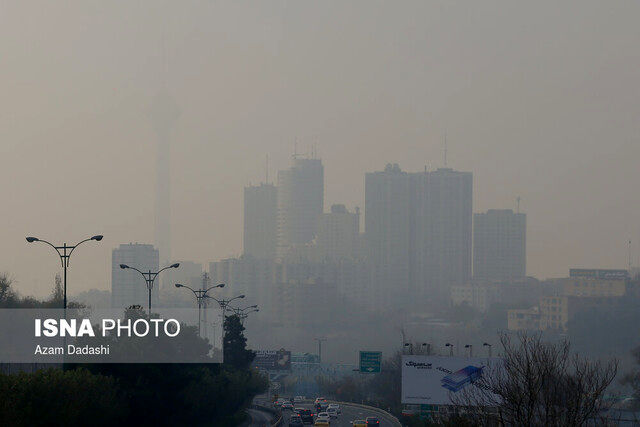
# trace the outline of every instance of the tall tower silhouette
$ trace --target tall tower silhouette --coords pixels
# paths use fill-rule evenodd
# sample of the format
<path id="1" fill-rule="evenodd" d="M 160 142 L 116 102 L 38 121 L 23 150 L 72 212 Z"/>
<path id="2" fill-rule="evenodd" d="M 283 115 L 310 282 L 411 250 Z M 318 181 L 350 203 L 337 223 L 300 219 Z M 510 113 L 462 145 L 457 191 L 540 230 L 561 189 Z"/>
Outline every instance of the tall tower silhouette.
<path id="1" fill-rule="evenodd" d="M 175 100 L 164 88 L 155 96 L 151 110 L 151 119 L 156 135 L 156 194 L 155 217 L 155 243 L 159 253 L 160 268 L 167 265 L 171 258 L 171 235 L 170 188 L 170 148 L 171 134 L 180 115 L 180 110 Z"/>

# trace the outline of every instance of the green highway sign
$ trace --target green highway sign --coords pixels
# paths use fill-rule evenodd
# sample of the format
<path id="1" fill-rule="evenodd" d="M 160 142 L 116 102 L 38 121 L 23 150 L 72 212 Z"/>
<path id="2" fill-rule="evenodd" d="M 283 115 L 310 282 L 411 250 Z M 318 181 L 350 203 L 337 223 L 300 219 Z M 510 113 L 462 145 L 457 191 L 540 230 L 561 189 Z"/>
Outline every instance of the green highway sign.
<path id="1" fill-rule="evenodd" d="M 377 351 L 360 351 L 360 355 L 359 364 L 361 373 L 380 373 L 381 369 L 382 353 Z"/>

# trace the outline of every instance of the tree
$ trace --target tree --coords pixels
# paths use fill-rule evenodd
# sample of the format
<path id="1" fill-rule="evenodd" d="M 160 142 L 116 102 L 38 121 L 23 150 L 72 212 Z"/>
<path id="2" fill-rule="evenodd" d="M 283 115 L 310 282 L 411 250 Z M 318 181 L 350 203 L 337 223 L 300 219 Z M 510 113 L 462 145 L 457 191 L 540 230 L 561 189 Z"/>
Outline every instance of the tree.
<path id="1" fill-rule="evenodd" d="M 255 352 L 246 349 L 246 339 L 243 334 L 244 328 L 238 315 L 233 315 L 225 318 L 224 323 L 224 330 L 225 332 L 223 345 L 224 353 L 224 363 L 238 369 L 248 369 L 255 356 Z"/>
<path id="2" fill-rule="evenodd" d="M 630 409 L 638 410 L 638 403 L 637 403 L 640 399 L 640 370 L 633 372 L 629 373 L 624 376 L 621 382 L 623 384 L 629 386 L 633 389 L 633 396 L 636 400 L 634 407 Z M 640 346 L 632 350 L 632 355 L 636 362 L 636 364 L 640 365 Z"/>
<path id="3" fill-rule="evenodd" d="M 16 295 L 11 286 L 12 282 L 11 278 L 5 272 L 0 275 L 0 307 L 10 307 L 15 304 Z"/>
<path id="4" fill-rule="evenodd" d="M 604 408 L 602 401 L 604 393 L 617 374 L 617 361 L 603 362 L 589 360 L 571 352 L 570 344 L 566 341 L 554 343 L 543 342 L 540 334 L 529 335 L 521 332 L 514 337 L 507 334 L 501 334 L 500 339 L 503 350 L 501 362 L 483 368 L 483 373 L 476 381 L 451 397 L 453 403 L 464 408 L 466 414 L 480 424 L 493 424 L 530 426 L 534 425 L 579 426 L 597 418 Z"/>

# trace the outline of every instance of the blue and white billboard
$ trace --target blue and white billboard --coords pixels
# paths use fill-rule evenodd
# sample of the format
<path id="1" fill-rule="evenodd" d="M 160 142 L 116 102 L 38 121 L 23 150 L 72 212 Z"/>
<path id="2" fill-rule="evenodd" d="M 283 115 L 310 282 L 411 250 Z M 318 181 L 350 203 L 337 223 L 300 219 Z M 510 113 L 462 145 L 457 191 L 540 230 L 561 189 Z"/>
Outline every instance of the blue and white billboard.
<path id="1" fill-rule="evenodd" d="M 481 378 L 487 367 L 502 363 L 500 358 L 480 358 L 409 355 L 404 355 L 402 359 L 402 393 L 401 400 L 403 404 L 426 404 L 445 405 L 452 404 L 451 397 L 467 387 L 473 387 L 474 382 Z"/>

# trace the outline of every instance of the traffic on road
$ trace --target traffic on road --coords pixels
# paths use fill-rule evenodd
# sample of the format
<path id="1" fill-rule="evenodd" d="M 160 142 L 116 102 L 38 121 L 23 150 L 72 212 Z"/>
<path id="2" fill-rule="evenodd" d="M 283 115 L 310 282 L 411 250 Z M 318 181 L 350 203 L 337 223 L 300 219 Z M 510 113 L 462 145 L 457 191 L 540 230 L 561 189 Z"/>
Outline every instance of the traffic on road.
<path id="1" fill-rule="evenodd" d="M 337 403 L 329 401 L 323 397 L 319 397 L 312 400 L 298 397 L 294 399 L 279 399 L 273 402 L 273 407 L 281 411 L 283 418 L 282 426 L 299 427 L 311 425 L 316 426 L 345 427 L 391 427 L 395 425 L 378 411 L 368 409 L 343 403 Z"/>

